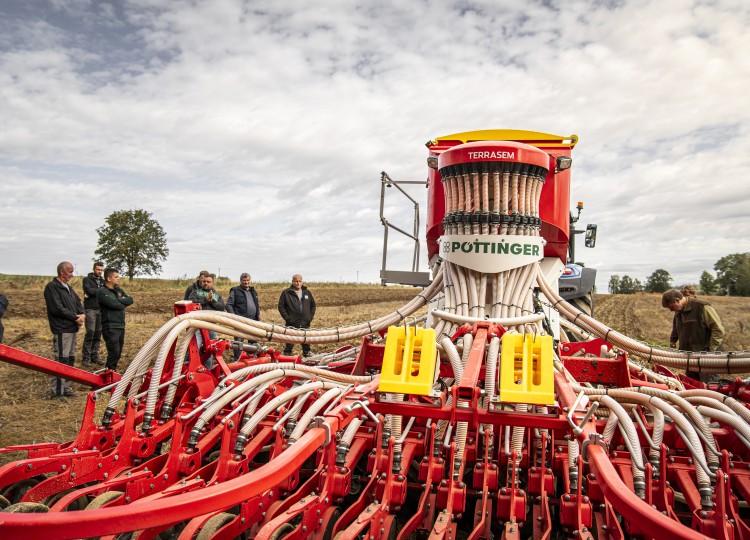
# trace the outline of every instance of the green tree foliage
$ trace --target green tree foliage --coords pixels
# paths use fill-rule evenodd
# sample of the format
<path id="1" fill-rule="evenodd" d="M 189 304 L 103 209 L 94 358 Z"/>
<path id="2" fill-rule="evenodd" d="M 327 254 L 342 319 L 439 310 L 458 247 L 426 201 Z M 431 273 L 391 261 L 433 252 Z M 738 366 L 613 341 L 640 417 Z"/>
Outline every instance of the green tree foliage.
<path id="1" fill-rule="evenodd" d="M 95 260 L 103 260 L 106 265 L 117 268 L 132 281 L 133 277 L 137 275 L 152 275 L 160 273 L 162 269 L 160 262 L 165 260 L 169 253 L 167 246 L 165 232 L 158 222 L 151 218 L 152 214 L 142 209 L 116 211 L 105 218 L 105 224 L 95 230 L 99 236 Z"/>
<path id="2" fill-rule="evenodd" d="M 613 274 L 610 278 L 608 288 L 610 294 L 616 294 L 620 293 L 620 275 Z"/>
<path id="3" fill-rule="evenodd" d="M 707 271 L 703 271 L 700 278 L 699 284 L 700 292 L 705 295 L 715 295 L 717 287 L 716 281 L 712 274 Z"/>
<path id="4" fill-rule="evenodd" d="M 646 292 L 659 293 L 667 292 L 672 286 L 672 278 L 668 271 L 661 269 L 656 269 L 647 279 L 645 289 Z"/>
<path id="5" fill-rule="evenodd" d="M 632 294 L 643 290 L 643 286 L 640 281 L 640 280 L 632 278 L 628 275 L 624 275 L 620 280 L 619 285 L 619 294 Z"/>
<path id="6" fill-rule="evenodd" d="M 745 252 L 727 255 L 715 263 L 714 269 L 717 273 L 716 282 L 721 289 L 723 293 L 732 296 L 750 296 L 750 253 Z"/>

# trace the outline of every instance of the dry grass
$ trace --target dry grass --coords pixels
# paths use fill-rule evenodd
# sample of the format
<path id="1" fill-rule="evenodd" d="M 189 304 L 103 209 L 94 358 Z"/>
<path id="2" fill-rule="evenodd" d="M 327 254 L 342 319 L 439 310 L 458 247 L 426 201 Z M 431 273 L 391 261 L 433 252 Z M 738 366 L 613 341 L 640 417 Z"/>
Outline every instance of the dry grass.
<path id="1" fill-rule="evenodd" d="M 79 397 L 61 402 L 48 400 L 48 376 L 0 362 L 0 447 L 37 442 L 71 440 L 77 433 L 84 406 L 85 387 L 74 385 Z M 318 306 L 314 323 L 315 327 L 334 327 L 372 319 L 390 313 L 412 299 L 419 290 L 405 287 L 381 287 L 377 285 L 318 283 L 310 285 Z M 51 278 L 47 277 L 0 275 L 0 290 L 9 298 L 10 306 L 3 320 L 5 328 L 4 344 L 45 357 L 51 358 L 51 335 L 47 322 L 42 289 Z M 173 303 L 181 299 L 185 289 L 192 281 L 137 279 L 131 283 L 124 281 L 122 286 L 135 300 L 134 305 L 128 309 L 126 319 L 126 340 L 119 371 L 123 372 L 132 358 L 152 334 L 172 317 Z M 279 323 L 283 322 L 276 308 L 280 292 L 289 284 L 275 283 L 256 284 L 261 307 L 263 321 Z M 225 299 L 233 283 L 219 283 L 218 290 Z M 0 464 L 17 458 L 18 454 L 0 454 Z M 73 278 L 71 285 L 80 293 L 82 289 L 80 278 Z M 78 367 L 83 337 L 82 331 L 78 336 Z M 313 350 L 329 350 L 332 346 L 313 346 Z"/>
<path id="2" fill-rule="evenodd" d="M 47 400 L 48 384 L 47 376 L 0 362 L 0 446 L 47 441 L 63 441 L 72 439 L 77 431 L 83 410 L 85 388 L 77 387 L 79 397 L 61 402 Z M 314 325 L 318 327 L 334 327 L 372 319 L 391 312 L 413 298 L 418 291 L 412 288 L 392 287 L 385 288 L 375 285 L 321 283 L 309 285 L 319 305 Z M 51 357 L 51 340 L 42 293 L 49 277 L 9 276 L 0 275 L 0 290 L 9 297 L 11 305 L 3 321 L 5 325 L 5 344 L 45 357 Z M 130 360 L 151 335 L 172 316 L 172 302 L 182 299 L 182 293 L 191 280 L 149 280 L 124 281 L 123 286 L 135 299 L 134 305 L 128 309 L 126 341 L 120 371 L 124 370 Z M 632 337 L 661 345 L 667 345 L 671 324 L 671 314 L 660 306 L 660 295 L 639 294 L 635 295 L 597 295 L 596 315 L 599 320 Z M 727 349 L 750 349 L 750 300 L 742 298 L 710 297 L 723 320 L 727 331 L 725 342 Z M 288 284 L 257 284 L 263 321 L 280 323 L 281 319 L 276 309 L 279 294 Z M 232 283 L 219 283 L 219 291 L 225 298 Z M 17 458 L 18 454 L 0 454 L 0 463 Z M 80 278 L 73 280 L 74 289 L 81 291 Z M 313 350 L 331 350 L 332 346 L 319 346 Z M 79 334 L 79 352 L 84 334 Z"/>

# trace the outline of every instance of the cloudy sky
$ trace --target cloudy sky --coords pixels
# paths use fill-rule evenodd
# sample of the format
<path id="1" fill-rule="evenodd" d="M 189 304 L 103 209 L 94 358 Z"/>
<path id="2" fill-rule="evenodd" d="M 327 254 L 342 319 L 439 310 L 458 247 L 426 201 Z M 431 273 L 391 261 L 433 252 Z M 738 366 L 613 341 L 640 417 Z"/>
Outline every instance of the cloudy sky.
<path id="1" fill-rule="evenodd" d="M 583 221 L 599 224 L 598 246 L 579 257 L 599 270 L 598 289 L 604 293 L 611 273 L 644 279 L 656 268 L 668 269 L 677 283 L 694 282 L 724 254 L 749 251 L 750 148 L 750 5 L 745 0 L 517 1 L 320 0 L 316 2 L 255 0 L 4 0 L 0 5 L 0 273 L 52 275 L 59 260 L 72 260 L 80 273 L 88 272 L 97 242 L 96 228 L 115 210 L 145 208 L 166 230 L 170 252 L 162 277 L 192 276 L 204 268 L 235 278 L 247 270 L 259 281 L 285 280 L 298 271 L 308 280 L 377 281 L 381 262 L 382 230 L 378 216 L 381 170 L 398 180 L 425 180 L 425 142 L 438 136 L 475 129 L 510 128 L 580 135 L 574 153 L 572 202 L 585 201 Z M 392 197 L 387 204 L 392 222 L 410 228 L 411 211 Z M 408 244 L 393 242 L 392 266 L 409 267 Z M 425 189 L 413 187 L 414 196 L 424 201 Z"/>

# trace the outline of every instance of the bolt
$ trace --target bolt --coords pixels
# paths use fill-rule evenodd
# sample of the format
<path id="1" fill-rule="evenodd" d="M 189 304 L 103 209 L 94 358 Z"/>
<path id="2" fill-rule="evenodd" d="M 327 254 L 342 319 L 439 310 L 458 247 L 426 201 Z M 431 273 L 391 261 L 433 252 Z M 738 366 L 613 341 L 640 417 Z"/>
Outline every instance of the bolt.
<path id="1" fill-rule="evenodd" d="M 127 496 L 126 496 L 125 500 L 128 504 L 131 500 L 131 497 Z"/>

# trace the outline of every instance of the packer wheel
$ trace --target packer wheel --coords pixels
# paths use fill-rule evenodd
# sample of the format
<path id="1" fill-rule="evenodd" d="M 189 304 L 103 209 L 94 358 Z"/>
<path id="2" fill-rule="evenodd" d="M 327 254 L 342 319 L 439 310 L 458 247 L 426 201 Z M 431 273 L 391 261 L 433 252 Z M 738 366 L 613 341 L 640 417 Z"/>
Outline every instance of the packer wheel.
<path id="1" fill-rule="evenodd" d="M 109 491 L 100 495 L 95 498 L 86 506 L 85 510 L 94 510 L 100 508 L 124 494 L 124 492 L 116 491 Z"/>
<path id="2" fill-rule="evenodd" d="M 238 516 L 228 513 L 221 513 L 211 517 L 203 526 L 196 537 L 196 540 L 208 540 L 218 531 L 224 526 L 232 521 L 232 520 Z"/>
<path id="3" fill-rule="evenodd" d="M 294 526 L 288 523 L 285 523 L 270 536 L 268 540 L 282 540 L 286 535 L 294 530 Z"/>
<path id="4" fill-rule="evenodd" d="M 11 505 L 2 510 L 2 512 L 11 513 L 46 513 L 50 510 L 46 505 L 40 503 L 28 502 L 20 502 Z"/>

